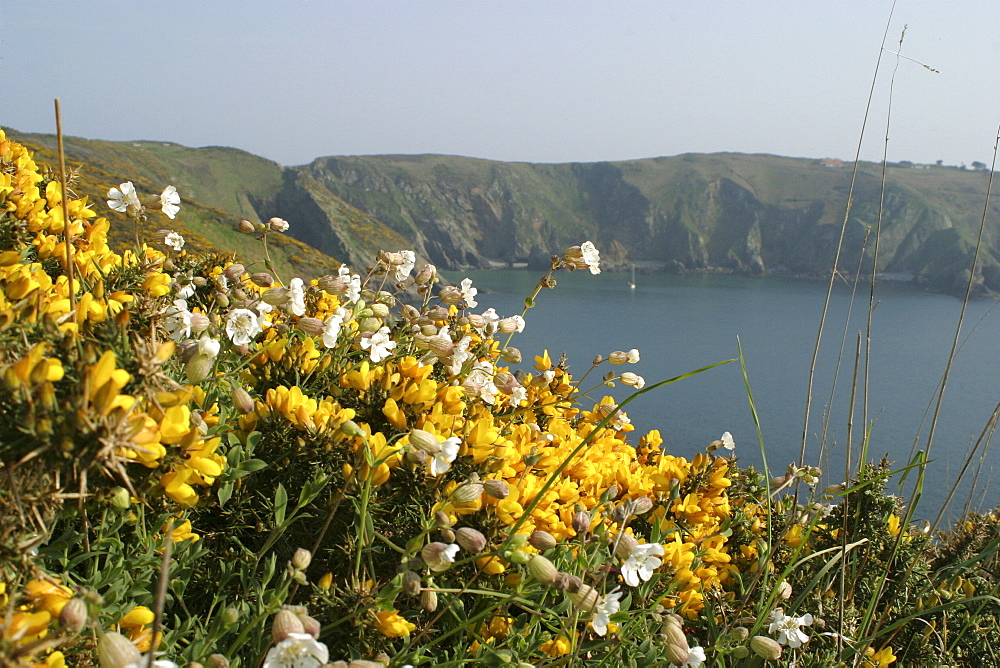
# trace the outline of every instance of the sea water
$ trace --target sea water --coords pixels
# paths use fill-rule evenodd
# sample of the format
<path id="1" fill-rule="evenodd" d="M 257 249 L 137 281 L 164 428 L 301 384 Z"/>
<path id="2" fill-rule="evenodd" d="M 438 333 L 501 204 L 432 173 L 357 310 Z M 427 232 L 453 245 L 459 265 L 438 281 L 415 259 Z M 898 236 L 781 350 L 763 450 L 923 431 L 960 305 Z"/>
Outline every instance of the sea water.
<path id="1" fill-rule="evenodd" d="M 625 409 L 636 428 L 635 436 L 658 428 L 670 453 L 690 457 L 728 430 L 735 437 L 740 463 L 763 467 L 765 458 L 771 475 L 781 475 L 790 463 L 822 466 L 824 486 L 844 481 L 847 448 L 856 462 L 865 427 L 860 379 L 853 414 L 849 409 L 856 354 L 861 336 L 859 379 L 863 378 L 869 290 L 837 284 L 832 296 L 814 379 L 809 423 L 804 425 L 810 366 L 827 287 L 827 282 L 773 277 L 751 278 L 723 275 L 638 274 L 634 290 L 628 274 L 559 271 L 555 289 L 543 289 L 526 315 L 527 327 L 510 341 L 524 353 L 522 368 L 529 369 L 533 356 L 547 349 L 555 361 L 565 352 L 572 375 L 580 379 L 596 356 L 639 348 L 642 361 L 627 367 L 611 367 L 606 362 L 588 376 L 585 388 L 596 387 L 606 371 L 635 371 L 650 385 L 719 362 L 738 358 L 741 344 L 750 389 L 759 419 L 764 449 L 760 446 L 739 361 L 727 363 L 637 397 Z M 962 305 L 957 297 L 928 293 L 906 283 L 884 282 L 876 286 L 868 364 L 867 418 L 871 432 L 868 460 L 889 459 L 895 469 L 907 465 L 916 450 L 927 450 L 936 390 L 942 379 Z M 957 357 L 953 363 L 929 454 L 931 460 L 917 516 L 932 518 L 943 503 L 969 452 L 974 449 L 1000 398 L 1000 311 L 993 300 L 976 300 L 968 305 Z M 454 282 L 469 276 L 480 290 L 478 312 L 493 306 L 501 316 L 520 314 L 541 273 L 525 270 L 448 272 Z M 994 483 L 1000 459 L 982 442 L 951 509 L 963 509 L 972 477 L 982 458 L 981 470 L 972 506 L 986 511 L 1000 502 L 1000 488 Z M 622 401 L 632 390 L 619 384 L 614 390 L 598 386 L 589 396 L 597 400 L 608 394 Z M 853 421 L 852 438 L 848 442 L 848 421 Z M 805 432 L 805 457 L 799 460 Z"/>

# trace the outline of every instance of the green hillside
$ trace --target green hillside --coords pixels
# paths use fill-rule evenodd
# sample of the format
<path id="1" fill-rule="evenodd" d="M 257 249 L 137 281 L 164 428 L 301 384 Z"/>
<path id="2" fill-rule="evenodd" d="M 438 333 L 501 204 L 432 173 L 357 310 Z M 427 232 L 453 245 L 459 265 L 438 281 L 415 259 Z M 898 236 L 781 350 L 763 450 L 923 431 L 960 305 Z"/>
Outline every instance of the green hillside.
<path id="1" fill-rule="evenodd" d="M 695 154 L 617 162 L 544 164 L 510 163 L 441 155 L 324 156 L 305 166 L 287 167 L 242 151 L 222 147 L 190 148 L 162 142 L 109 142 L 71 138 L 66 141 L 70 164 L 83 166 L 78 178 L 80 192 L 104 194 L 108 187 L 128 179 L 150 195 L 171 182 L 181 191 L 185 206 L 178 226 L 196 250 L 238 250 L 249 262 L 260 261 L 258 249 L 232 228 L 240 217 L 256 220 L 279 216 L 293 222 L 287 238 L 275 249 L 277 264 L 290 274 L 311 275 L 328 272 L 335 259 L 360 267 L 370 265 L 379 249 L 413 248 L 420 259 L 447 269 L 525 264 L 545 266 L 550 255 L 589 238 L 599 245 L 606 268 L 677 271 L 699 271 L 826 276 L 832 266 L 851 182 L 852 167 L 839 161 L 723 153 Z M 839 270 L 850 277 L 861 266 L 872 269 L 872 233 L 882 210 L 878 271 L 912 279 L 938 291 L 959 292 L 965 288 L 987 186 L 988 172 L 904 163 L 888 166 L 883 196 L 881 164 L 860 164 Z M 1000 291 L 1000 207 L 992 204 L 977 283 L 978 292 Z M 52 135 L 10 134 L 38 151 L 42 160 L 54 161 Z"/>

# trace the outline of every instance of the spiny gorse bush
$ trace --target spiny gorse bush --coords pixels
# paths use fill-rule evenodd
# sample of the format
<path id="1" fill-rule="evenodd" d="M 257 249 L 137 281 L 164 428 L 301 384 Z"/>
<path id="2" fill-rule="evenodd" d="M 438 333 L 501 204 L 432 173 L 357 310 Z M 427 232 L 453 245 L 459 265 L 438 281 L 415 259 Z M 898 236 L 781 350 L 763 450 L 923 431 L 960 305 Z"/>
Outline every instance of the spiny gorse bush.
<path id="1" fill-rule="evenodd" d="M 153 248 L 138 237 L 149 217 L 177 215 L 180 201 L 173 187 L 144 203 L 129 182 L 108 192 L 111 219 L 135 228 L 135 246 L 119 254 L 106 244 L 109 224 L 83 196 L 67 198 L 68 229 L 58 180 L 0 132 L 0 456 L 3 466 L 0 500 L 0 658 L 5 665 L 198 666 L 438 665 L 756 665 L 779 660 L 800 665 L 927 665 L 985 657 L 997 641 L 996 561 L 997 521 L 993 515 L 972 515 L 938 540 L 902 522 L 903 504 L 884 493 L 888 464 L 867 466 L 854 480 L 823 489 L 818 468 L 794 465 L 774 481 L 737 464 L 728 432 L 689 458 L 672 453 L 657 430 L 635 439 L 627 414 L 599 390 L 619 382 L 644 393 L 656 388 L 628 369 L 640 359 L 636 349 L 600 356 L 579 379 L 541 350 L 529 371 L 520 370 L 522 352 L 509 345 L 526 320 L 479 309 L 471 282 L 442 287 L 430 265 L 417 269 L 412 251 L 382 253 L 376 265 L 359 274 L 344 266 L 316 280 L 280 280 L 271 267 L 244 267 L 236 258 L 188 254 L 181 236 L 164 228 Z M 564 270 L 600 271 L 598 250 L 588 241 L 555 258 L 526 306 Z M 264 224 L 241 220 L 238 228 L 264 245 L 289 225 L 277 217 Z"/>

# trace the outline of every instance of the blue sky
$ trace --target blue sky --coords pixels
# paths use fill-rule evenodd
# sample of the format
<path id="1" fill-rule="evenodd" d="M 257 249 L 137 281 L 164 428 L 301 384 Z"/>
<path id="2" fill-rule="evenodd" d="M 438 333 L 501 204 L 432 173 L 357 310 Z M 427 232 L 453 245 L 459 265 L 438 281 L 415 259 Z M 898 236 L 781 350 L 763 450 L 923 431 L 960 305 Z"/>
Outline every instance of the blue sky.
<path id="1" fill-rule="evenodd" d="M 156 139 L 186 144 L 235 146 L 286 164 L 301 164 L 323 154 L 444 153 L 495 159 L 546 162 L 613 160 L 695 152 L 738 151 L 812 157 L 853 158 L 891 1 L 598 2 L 318 1 L 283 2 L 251 0 L 89 2 L 6 2 L 0 28 L 0 126 L 33 132 L 54 132 L 53 98 L 60 97 L 66 134 L 113 140 Z M 898 0 L 889 30 L 888 47 L 895 51 L 904 25 L 909 25 L 901 52 L 940 71 L 938 75 L 908 60 L 900 61 L 893 88 L 888 159 L 951 163 L 990 162 L 1000 116 L 1000 2 Z M 896 56 L 884 53 L 862 157 L 879 160 L 885 142 L 888 90 Z"/>

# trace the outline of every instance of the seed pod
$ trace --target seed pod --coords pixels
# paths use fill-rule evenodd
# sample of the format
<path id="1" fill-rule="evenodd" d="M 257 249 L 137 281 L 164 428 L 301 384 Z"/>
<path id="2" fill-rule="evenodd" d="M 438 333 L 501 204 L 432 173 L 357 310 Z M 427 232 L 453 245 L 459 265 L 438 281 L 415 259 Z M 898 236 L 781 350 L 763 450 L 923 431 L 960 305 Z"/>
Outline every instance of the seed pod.
<path id="1" fill-rule="evenodd" d="M 556 582 L 559 578 L 560 574 L 551 561 L 541 555 L 535 554 L 527 564 L 527 569 L 532 578 L 541 584 L 550 585 Z"/>
<path id="2" fill-rule="evenodd" d="M 750 639 L 750 647 L 754 653 L 766 660 L 777 660 L 782 655 L 782 647 L 778 642 L 768 637 L 758 635 Z"/>
<path id="3" fill-rule="evenodd" d="M 548 532 L 541 530 L 535 530 L 529 537 L 528 541 L 532 546 L 541 551 L 543 551 L 554 548 L 557 544 L 556 538 Z"/>
<path id="4" fill-rule="evenodd" d="M 486 547 L 487 541 L 484 535 L 479 531 L 475 529 L 467 527 L 462 527 L 456 531 L 456 542 L 465 550 L 473 554 L 477 554 L 483 551 Z"/>

